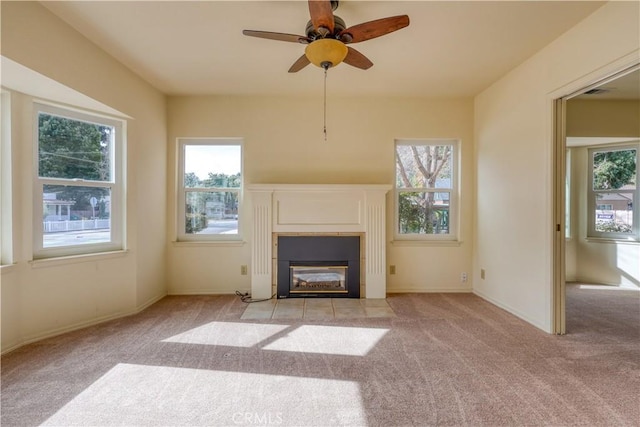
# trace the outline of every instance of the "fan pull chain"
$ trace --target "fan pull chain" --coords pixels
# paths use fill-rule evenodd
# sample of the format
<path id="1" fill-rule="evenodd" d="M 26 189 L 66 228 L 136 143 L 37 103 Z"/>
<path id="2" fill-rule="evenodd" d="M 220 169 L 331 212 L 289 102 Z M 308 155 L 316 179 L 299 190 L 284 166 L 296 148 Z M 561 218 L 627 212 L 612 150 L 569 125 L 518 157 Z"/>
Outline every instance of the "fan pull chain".
<path id="1" fill-rule="evenodd" d="M 327 137 L 326 116 L 326 109 L 327 111 L 326 102 L 326 96 L 327 76 L 327 67 L 323 67 L 324 69 L 324 124 L 323 122 L 324 128 L 323 130 L 324 134 L 324 140 L 327 141 Z"/>

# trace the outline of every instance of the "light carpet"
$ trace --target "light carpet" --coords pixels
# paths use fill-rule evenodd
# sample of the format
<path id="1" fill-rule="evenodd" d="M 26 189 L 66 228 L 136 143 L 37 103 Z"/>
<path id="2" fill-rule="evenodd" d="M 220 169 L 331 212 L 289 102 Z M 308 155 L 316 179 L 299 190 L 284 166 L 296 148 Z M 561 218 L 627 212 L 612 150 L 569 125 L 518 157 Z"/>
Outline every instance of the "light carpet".
<path id="1" fill-rule="evenodd" d="M 386 298 L 396 317 L 309 319 L 240 319 L 247 306 L 234 296 L 169 296 L 139 314 L 24 346 L 2 357 L 1 426 L 58 425 L 222 426 L 251 425 L 315 426 L 343 425 L 358 426 L 639 426 L 640 414 L 640 292 L 625 293 L 569 286 L 568 294 L 568 335 L 551 336 L 472 294 L 396 294 Z"/>

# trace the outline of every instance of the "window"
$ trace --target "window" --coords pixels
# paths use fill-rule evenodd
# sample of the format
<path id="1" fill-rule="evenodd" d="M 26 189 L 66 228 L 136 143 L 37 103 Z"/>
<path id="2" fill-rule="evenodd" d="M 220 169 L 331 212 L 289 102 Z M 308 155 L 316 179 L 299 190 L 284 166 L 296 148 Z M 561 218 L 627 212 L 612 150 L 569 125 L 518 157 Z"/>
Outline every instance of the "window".
<path id="1" fill-rule="evenodd" d="M 179 139 L 179 148 L 178 241 L 228 240 L 236 240 L 240 238 L 239 227 L 239 216 L 242 192 L 242 141 L 238 139 L 186 139 Z"/>
<path id="2" fill-rule="evenodd" d="M 589 195 L 588 199 L 589 207 L 588 216 L 589 220 L 588 233 L 589 237 L 598 237 L 631 240 L 638 240 L 640 235 L 639 228 L 639 210 L 635 202 L 638 198 L 638 153 L 640 149 L 640 145 L 635 144 L 620 146 L 589 149 Z"/>
<path id="3" fill-rule="evenodd" d="M 34 258 L 40 258 L 101 252 L 123 249 L 123 196 L 124 190 L 122 163 L 124 122 L 81 112 L 63 109 L 48 105 L 35 104 L 35 122 L 37 143 L 35 172 L 34 211 Z"/>
<path id="4" fill-rule="evenodd" d="M 396 188 L 395 192 L 396 204 L 395 238 L 403 239 L 457 240 L 457 172 L 458 140 L 424 140 L 416 141 L 398 140 L 396 144 Z"/>

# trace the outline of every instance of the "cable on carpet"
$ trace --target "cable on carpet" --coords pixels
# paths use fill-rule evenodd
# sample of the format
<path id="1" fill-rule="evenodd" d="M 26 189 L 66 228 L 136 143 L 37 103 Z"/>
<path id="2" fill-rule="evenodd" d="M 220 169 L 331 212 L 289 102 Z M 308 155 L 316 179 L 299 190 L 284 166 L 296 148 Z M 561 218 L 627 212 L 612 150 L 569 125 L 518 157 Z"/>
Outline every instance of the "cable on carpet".
<path id="1" fill-rule="evenodd" d="M 273 295 L 269 298 L 255 300 L 251 298 L 251 296 L 248 292 L 242 293 L 236 290 L 235 294 L 240 297 L 241 301 L 245 303 L 253 303 L 258 302 L 267 301 L 271 299 L 275 296 L 275 294 Z"/>

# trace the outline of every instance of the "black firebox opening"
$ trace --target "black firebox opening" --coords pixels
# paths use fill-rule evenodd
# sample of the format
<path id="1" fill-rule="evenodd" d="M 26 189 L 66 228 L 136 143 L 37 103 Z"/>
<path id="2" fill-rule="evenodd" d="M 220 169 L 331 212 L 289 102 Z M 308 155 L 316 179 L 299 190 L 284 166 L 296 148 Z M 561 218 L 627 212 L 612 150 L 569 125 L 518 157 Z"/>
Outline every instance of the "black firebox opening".
<path id="1" fill-rule="evenodd" d="M 310 297 L 353 298 L 360 298 L 360 236 L 279 236 L 277 246 L 278 267 L 277 272 L 277 298 Z"/>

